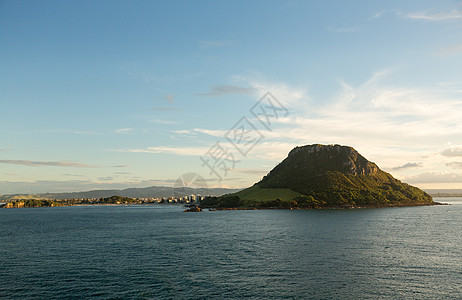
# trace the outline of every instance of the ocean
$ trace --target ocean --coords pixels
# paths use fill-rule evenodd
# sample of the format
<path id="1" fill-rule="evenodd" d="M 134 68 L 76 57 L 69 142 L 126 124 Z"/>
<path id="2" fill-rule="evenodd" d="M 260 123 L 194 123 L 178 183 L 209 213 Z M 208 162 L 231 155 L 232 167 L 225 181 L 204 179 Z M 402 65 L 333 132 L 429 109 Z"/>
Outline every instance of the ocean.
<path id="1" fill-rule="evenodd" d="M 107 299 L 232 299 L 237 298 L 260 299 L 375 299 L 379 298 L 438 299 L 462 299 L 462 198 L 442 198 L 434 200 L 453 204 L 440 206 L 342 210 L 261 210 L 185 213 L 182 206 L 170 205 L 91 206 L 17 209 L 0 209 L 0 299 L 67 299 L 84 298 Z"/>

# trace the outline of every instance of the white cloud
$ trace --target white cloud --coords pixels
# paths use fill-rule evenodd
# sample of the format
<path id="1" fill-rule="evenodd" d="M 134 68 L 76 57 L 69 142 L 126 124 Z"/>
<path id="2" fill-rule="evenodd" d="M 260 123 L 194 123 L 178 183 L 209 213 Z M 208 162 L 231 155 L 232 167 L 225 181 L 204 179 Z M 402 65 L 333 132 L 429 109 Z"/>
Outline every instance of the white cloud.
<path id="1" fill-rule="evenodd" d="M 454 169 L 462 169 L 462 162 L 450 162 L 445 164 L 447 165 L 445 166 L 450 167 Z"/>
<path id="2" fill-rule="evenodd" d="M 92 131 L 74 131 L 70 130 L 54 129 L 47 129 L 45 130 L 37 130 L 36 132 L 40 133 L 53 134 L 63 134 L 70 135 L 68 134 L 77 135 L 99 135 L 103 133 L 100 133 Z"/>
<path id="3" fill-rule="evenodd" d="M 416 182 L 424 177 L 413 177 L 417 168 L 427 176 L 427 182 L 433 178 L 437 181 L 448 176 L 439 174 L 447 167 L 454 167 L 443 158 L 462 156 L 462 146 L 451 145 L 441 151 L 440 147 L 450 141 L 458 141 L 462 136 L 462 124 L 460 120 L 462 109 L 462 100 L 458 91 L 447 85 L 437 84 L 423 88 L 385 84 L 386 79 L 392 75 L 392 70 L 385 70 L 374 74 L 360 85 L 354 85 L 340 80 L 340 88 L 328 101 L 312 101 L 307 88 L 294 87 L 281 82 L 272 82 L 261 78 L 235 77 L 235 80 L 258 90 L 257 98 L 269 91 L 285 106 L 289 109 L 289 116 L 273 121 L 272 131 L 259 129 L 265 138 L 253 148 L 246 157 L 242 157 L 226 139 L 225 135 L 228 130 L 220 130 L 204 128 L 185 129 L 172 132 L 178 135 L 191 135 L 197 140 L 203 135 L 216 138 L 224 148 L 233 153 L 236 159 L 243 162 L 254 159 L 260 161 L 264 160 L 276 164 L 286 157 L 289 151 L 296 146 L 316 143 L 329 144 L 340 144 L 352 146 L 367 158 L 375 162 L 382 168 L 392 171 L 399 171 L 398 177 Z M 196 147 L 170 146 L 150 147 L 139 149 L 118 150 L 123 152 L 156 154 L 163 153 L 187 156 L 204 156 L 214 143 L 209 145 Z M 250 120 L 258 124 L 257 120 Z"/>
<path id="4" fill-rule="evenodd" d="M 185 129 L 187 130 L 176 130 L 172 132 L 174 133 L 184 135 L 194 135 L 197 133 L 193 130 Z"/>
<path id="5" fill-rule="evenodd" d="M 402 16 L 402 12 L 400 10 L 396 9 L 390 9 L 392 10 L 387 10 L 379 11 L 374 14 L 369 18 L 368 17 L 367 21 L 370 21 L 381 18 L 388 14 L 390 14 L 398 16 Z"/>
<path id="6" fill-rule="evenodd" d="M 460 10 L 453 10 L 450 12 L 440 12 L 436 13 L 428 11 L 423 11 L 411 13 L 406 15 L 407 18 L 414 19 L 426 20 L 435 21 L 441 21 L 458 19 L 462 19 L 462 11 Z"/>
<path id="7" fill-rule="evenodd" d="M 180 130 L 172 131 L 175 133 L 185 135 L 196 135 L 197 133 L 201 133 L 207 135 L 217 137 L 224 137 L 228 130 L 216 130 L 204 129 L 196 128 L 194 129 L 184 130 Z"/>
<path id="8" fill-rule="evenodd" d="M 446 92 L 442 90 L 409 88 L 403 87 L 389 87 L 381 84 L 381 79 L 386 76 L 386 71 L 376 74 L 364 83 L 356 87 L 342 82 L 343 90 L 336 95 L 330 105 L 323 107 L 307 107 L 306 111 L 311 111 L 311 115 L 292 116 L 278 121 L 287 125 L 292 125 L 290 130 L 285 128 L 276 130 L 279 136 L 299 140 L 330 140 L 334 143 L 338 140 L 346 140 L 350 143 L 362 143 L 367 140 L 371 143 L 376 143 L 391 146 L 412 146 L 412 142 L 420 141 L 424 138 L 459 136 L 462 134 L 462 127 L 459 122 L 462 103 L 458 94 Z"/>
<path id="9" fill-rule="evenodd" d="M 258 158 L 258 159 L 271 161 L 276 163 L 281 161 L 286 158 L 288 154 L 291 150 L 297 146 L 304 145 L 310 143 L 305 141 L 300 143 L 292 143 L 277 141 L 275 141 L 270 138 L 269 139 L 265 139 L 261 142 L 255 146 L 255 147 L 249 154 L 249 158 Z"/>
<path id="10" fill-rule="evenodd" d="M 395 167 L 392 168 L 392 170 L 396 171 L 409 169 L 414 168 L 419 168 L 423 167 L 423 163 L 419 162 L 420 163 L 412 163 L 410 162 L 403 165 Z"/>
<path id="11" fill-rule="evenodd" d="M 231 170 L 233 172 L 248 174 L 255 175 L 264 175 L 268 173 L 269 171 L 270 170 L 262 169 L 254 169 L 240 168 L 236 168 Z"/>
<path id="12" fill-rule="evenodd" d="M 41 161 L 19 160 L 0 160 L 0 163 L 5 164 L 21 165 L 25 166 L 38 167 L 46 166 L 67 167 L 88 168 L 95 168 L 99 166 L 80 163 L 64 161 Z"/>
<path id="13" fill-rule="evenodd" d="M 440 154 L 443 156 L 448 157 L 462 157 L 462 146 L 458 145 L 450 145 L 449 147 L 442 150 L 441 150 Z"/>
<path id="14" fill-rule="evenodd" d="M 116 128 L 115 133 L 122 134 L 126 134 L 131 132 L 135 129 L 131 128 L 120 128 L 122 129 L 117 129 Z"/>
<path id="15" fill-rule="evenodd" d="M 460 120 L 462 109 L 462 100 L 458 91 L 445 85 L 437 84 L 423 88 L 385 84 L 386 79 L 393 74 L 392 70 L 385 70 L 374 74 L 362 84 L 353 85 L 341 80 L 339 91 L 326 101 L 314 103 L 308 94 L 308 89 L 290 86 L 283 83 L 271 82 L 260 78 L 236 77 L 235 79 L 258 89 L 262 96 L 268 90 L 290 111 L 288 117 L 280 118 L 273 123 L 272 131 L 260 130 L 265 137 L 249 154 L 245 159 L 262 159 L 274 162 L 282 161 L 293 147 L 312 143 L 334 144 L 338 143 L 352 146 L 369 159 L 378 163 L 380 167 L 393 171 L 400 171 L 402 177 L 411 174 L 419 167 L 423 172 L 442 171 L 445 167 L 444 156 L 462 156 L 462 145 L 460 150 L 452 146 L 451 150 L 439 150 L 440 146 L 452 140 L 457 141 L 462 137 L 462 124 Z M 184 130 L 177 133 L 194 135 L 200 133 L 223 138 L 225 131 L 197 128 L 192 130 Z M 409 163 L 403 165 L 403 161 L 419 161 L 419 163 Z"/>
<path id="16" fill-rule="evenodd" d="M 289 85 L 282 82 L 276 82 L 268 80 L 260 76 L 249 77 L 247 76 L 234 76 L 233 79 L 237 82 L 244 82 L 249 85 L 253 88 L 258 91 L 258 99 L 265 95 L 268 91 L 280 102 L 285 106 L 289 107 L 296 110 L 301 109 L 305 110 L 307 105 L 311 102 L 311 98 L 308 95 L 308 87 L 294 87 Z"/>
<path id="17" fill-rule="evenodd" d="M 462 183 L 462 174 L 458 173 L 431 172 L 427 172 L 421 174 L 410 176 L 404 177 L 403 179 L 405 182 L 417 184 L 432 183 Z"/>
<path id="18" fill-rule="evenodd" d="M 64 176 L 75 177 L 84 177 L 84 175 L 80 174 L 63 174 Z"/>
<path id="19" fill-rule="evenodd" d="M 142 149 L 134 149 L 120 150 L 116 150 L 117 152 L 140 153 L 145 153 L 158 154 L 162 153 L 173 154 L 184 156 L 200 156 L 205 154 L 209 149 L 210 148 L 200 147 L 168 147 L 160 146 L 158 147 L 149 147 Z"/>
<path id="20" fill-rule="evenodd" d="M 178 122 L 176 121 L 168 120 L 164 120 L 156 118 L 157 119 L 147 121 L 150 123 L 153 123 L 167 125 L 171 125 L 178 124 Z"/>

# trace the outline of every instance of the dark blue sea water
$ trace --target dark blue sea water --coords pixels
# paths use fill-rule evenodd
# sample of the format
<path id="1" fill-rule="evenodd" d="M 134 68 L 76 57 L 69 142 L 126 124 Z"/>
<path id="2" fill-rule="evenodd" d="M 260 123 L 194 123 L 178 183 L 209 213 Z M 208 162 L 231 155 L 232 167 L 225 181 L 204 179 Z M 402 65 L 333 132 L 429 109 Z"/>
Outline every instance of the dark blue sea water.
<path id="1" fill-rule="evenodd" d="M 462 200 L 448 199 L 455 205 L 445 206 L 347 210 L 292 210 L 224 211 L 193 213 L 184 213 L 182 207 L 157 205 L 145 206 L 95 206 L 0 210 L 0 299 L 60 299 L 83 298 L 110 299 L 175 299 L 236 298 L 265 299 L 300 299 L 304 298 L 327 299 L 425 298 L 452 299 L 462 298 Z"/>

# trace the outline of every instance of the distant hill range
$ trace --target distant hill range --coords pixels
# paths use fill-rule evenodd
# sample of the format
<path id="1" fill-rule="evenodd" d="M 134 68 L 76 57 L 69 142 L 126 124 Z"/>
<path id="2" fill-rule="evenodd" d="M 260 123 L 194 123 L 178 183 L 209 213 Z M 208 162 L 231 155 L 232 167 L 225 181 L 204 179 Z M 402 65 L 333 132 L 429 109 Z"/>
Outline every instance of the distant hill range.
<path id="1" fill-rule="evenodd" d="M 175 190 L 173 187 L 157 186 L 150 186 L 152 187 L 138 188 L 130 188 L 119 190 L 116 189 L 112 190 L 95 190 L 79 192 L 53 193 L 25 194 L 20 194 L 0 195 L 0 201 L 6 202 L 21 199 L 66 199 L 99 198 L 103 197 L 104 198 L 110 197 L 116 195 L 124 197 L 137 198 L 164 197 L 170 197 L 172 196 L 181 197 L 193 194 L 200 194 L 204 196 L 219 196 L 238 191 L 238 189 L 214 188 L 202 188 L 198 189 L 187 187 L 183 187 Z"/>
<path id="2" fill-rule="evenodd" d="M 425 189 L 425 191 L 431 195 L 433 197 L 462 197 L 462 189 Z"/>
<path id="3" fill-rule="evenodd" d="M 391 175 L 383 171 L 374 163 L 369 161 L 361 155 L 353 148 L 348 146 L 315 144 L 294 148 L 283 161 L 267 174 L 262 180 L 251 187 L 238 192 L 220 197 L 207 199 L 201 205 L 205 207 L 229 208 L 234 207 L 320 208 L 325 207 L 374 207 L 428 205 L 435 204 L 430 195 L 416 187 L 411 186 L 396 179 Z"/>

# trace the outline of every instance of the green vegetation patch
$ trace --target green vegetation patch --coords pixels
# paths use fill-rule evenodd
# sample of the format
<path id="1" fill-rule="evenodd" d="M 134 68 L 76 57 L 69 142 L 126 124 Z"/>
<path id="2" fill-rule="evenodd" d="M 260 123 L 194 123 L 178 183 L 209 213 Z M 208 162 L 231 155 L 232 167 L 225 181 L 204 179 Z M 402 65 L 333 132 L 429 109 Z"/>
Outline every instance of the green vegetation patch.
<path id="1" fill-rule="evenodd" d="M 285 201 L 290 201 L 297 197 L 302 196 L 299 192 L 296 192 L 288 188 L 262 188 L 257 185 L 251 187 L 236 193 L 231 194 L 237 196 L 245 202 L 251 204 L 256 201 L 262 202 L 276 200 L 274 199 L 279 199 Z"/>
<path id="2" fill-rule="evenodd" d="M 299 199 L 303 197 L 303 195 L 290 189 L 284 188 L 262 188 L 257 185 L 251 187 L 236 193 L 226 195 L 219 197 L 208 197 L 201 202 L 201 207 L 231 208 L 244 207 L 269 208 L 283 208 L 298 207 L 298 202 L 294 199 Z"/>

